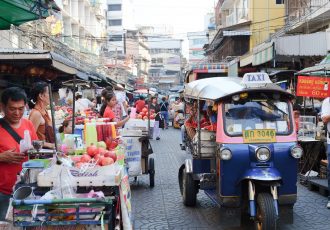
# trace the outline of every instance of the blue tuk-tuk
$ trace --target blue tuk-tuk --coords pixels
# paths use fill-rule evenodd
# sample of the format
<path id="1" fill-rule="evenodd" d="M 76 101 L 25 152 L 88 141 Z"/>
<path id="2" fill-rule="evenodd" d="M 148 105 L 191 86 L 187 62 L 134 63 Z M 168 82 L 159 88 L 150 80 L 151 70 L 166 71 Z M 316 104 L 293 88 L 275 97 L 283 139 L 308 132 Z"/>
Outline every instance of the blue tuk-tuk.
<path id="1" fill-rule="evenodd" d="M 240 208 L 242 214 L 250 217 L 254 222 L 256 229 L 276 229 L 279 212 L 281 207 L 292 208 L 297 198 L 297 173 L 298 161 L 303 153 L 302 148 L 297 143 L 296 128 L 294 124 L 292 103 L 293 95 L 283 90 L 271 81 L 266 73 L 247 73 L 243 78 L 233 77 L 218 77 L 193 81 L 185 86 L 184 96 L 187 101 L 195 101 L 197 114 L 196 118 L 195 136 L 186 135 L 185 145 L 190 154 L 180 168 L 178 173 L 180 189 L 183 199 L 183 203 L 188 206 L 195 206 L 198 191 L 202 190 L 215 202 L 221 207 L 232 208 Z M 207 116 L 204 110 L 211 107 L 216 115 L 216 128 L 213 132 L 203 128 L 200 121 Z"/>

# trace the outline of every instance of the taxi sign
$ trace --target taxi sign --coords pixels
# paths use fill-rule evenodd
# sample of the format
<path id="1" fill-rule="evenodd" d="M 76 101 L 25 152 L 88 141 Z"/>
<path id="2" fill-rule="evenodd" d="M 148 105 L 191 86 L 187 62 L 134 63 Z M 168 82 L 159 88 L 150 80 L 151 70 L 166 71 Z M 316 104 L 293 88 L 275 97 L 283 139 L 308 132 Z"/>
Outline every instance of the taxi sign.
<path id="1" fill-rule="evenodd" d="M 276 130 L 274 129 L 255 129 L 253 130 L 243 130 L 243 143 L 269 143 L 276 142 Z"/>
<path id="2" fill-rule="evenodd" d="M 267 84 L 272 83 L 272 82 L 269 77 L 267 73 L 261 72 L 255 72 L 253 73 L 248 73 L 244 74 L 242 81 L 242 84 L 244 84 L 248 87 L 258 87 L 258 86 Z"/>

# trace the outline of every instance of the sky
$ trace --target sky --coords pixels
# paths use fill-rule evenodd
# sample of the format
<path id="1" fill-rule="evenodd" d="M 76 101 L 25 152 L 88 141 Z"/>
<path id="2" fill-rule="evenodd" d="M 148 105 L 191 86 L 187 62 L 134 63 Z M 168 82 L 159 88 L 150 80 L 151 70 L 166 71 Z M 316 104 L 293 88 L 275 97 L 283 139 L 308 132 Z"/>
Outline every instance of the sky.
<path id="1" fill-rule="evenodd" d="M 135 23 L 142 25 L 168 25 L 173 27 L 173 34 L 175 38 L 180 38 L 185 39 L 183 46 L 183 53 L 188 59 L 188 44 L 186 34 L 187 32 L 204 31 L 204 16 L 209 12 L 213 12 L 215 0 L 133 0 L 134 6 Z"/>

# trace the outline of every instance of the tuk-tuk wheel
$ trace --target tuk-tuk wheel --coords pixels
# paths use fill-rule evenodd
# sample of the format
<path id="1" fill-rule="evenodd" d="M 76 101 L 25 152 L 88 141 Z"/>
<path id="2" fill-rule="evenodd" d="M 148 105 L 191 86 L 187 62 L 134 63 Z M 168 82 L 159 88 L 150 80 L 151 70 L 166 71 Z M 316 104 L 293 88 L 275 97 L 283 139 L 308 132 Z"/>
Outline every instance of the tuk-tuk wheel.
<path id="1" fill-rule="evenodd" d="M 257 199 L 257 213 L 255 221 L 255 229 L 258 230 L 276 230 L 277 224 L 277 217 L 275 209 L 273 197 L 272 198 L 271 194 L 265 193 L 259 193 Z"/>
<path id="2" fill-rule="evenodd" d="M 192 174 L 188 173 L 186 173 L 186 169 L 183 170 L 183 175 L 182 180 L 183 178 L 182 185 L 182 191 L 183 201 L 184 205 L 189 206 L 194 206 L 196 205 L 197 193 L 197 187 L 196 183 L 193 179 Z"/>
<path id="3" fill-rule="evenodd" d="M 150 187 L 154 187 L 155 179 L 155 169 L 154 160 L 153 158 L 149 158 L 148 165 L 149 171 L 148 171 L 149 173 Z"/>

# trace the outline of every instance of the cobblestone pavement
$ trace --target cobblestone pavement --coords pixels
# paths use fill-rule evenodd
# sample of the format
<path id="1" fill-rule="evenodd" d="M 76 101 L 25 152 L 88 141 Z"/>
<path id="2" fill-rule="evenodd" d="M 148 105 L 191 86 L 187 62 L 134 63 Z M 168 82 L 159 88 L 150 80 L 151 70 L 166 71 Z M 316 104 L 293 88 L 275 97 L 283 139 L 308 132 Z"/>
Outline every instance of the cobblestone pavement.
<path id="1" fill-rule="evenodd" d="M 233 221 L 229 218 L 225 217 L 220 209 L 201 191 L 198 194 L 198 201 L 196 207 L 184 207 L 179 189 L 177 174 L 182 161 L 185 157 L 186 153 L 179 148 L 180 132 L 171 128 L 161 133 L 161 140 L 157 141 L 153 140 L 151 142 L 154 152 L 156 174 L 155 177 L 155 188 L 149 188 L 149 179 L 147 175 L 140 176 L 136 182 L 131 181 L 133 214 L 133 219 L 134 229 L 180 229 L 199 230 L 224 229 L 228 230 L 233 229 L 251 229 L 251 223 L 248 223 L 244 226 L 239 226 L 239 220 Z M 305 187 L 298 185 L 298 200 L 293 209 L 293 223 L 290 224 L 280 221 L 278 229 L 293 230 L 293 229 L 306 230 L 314 229 L 321 230 L 330 230 L 330 211 L 325 208 L 327 198 L 315 192 L 308 191 Z"/>

